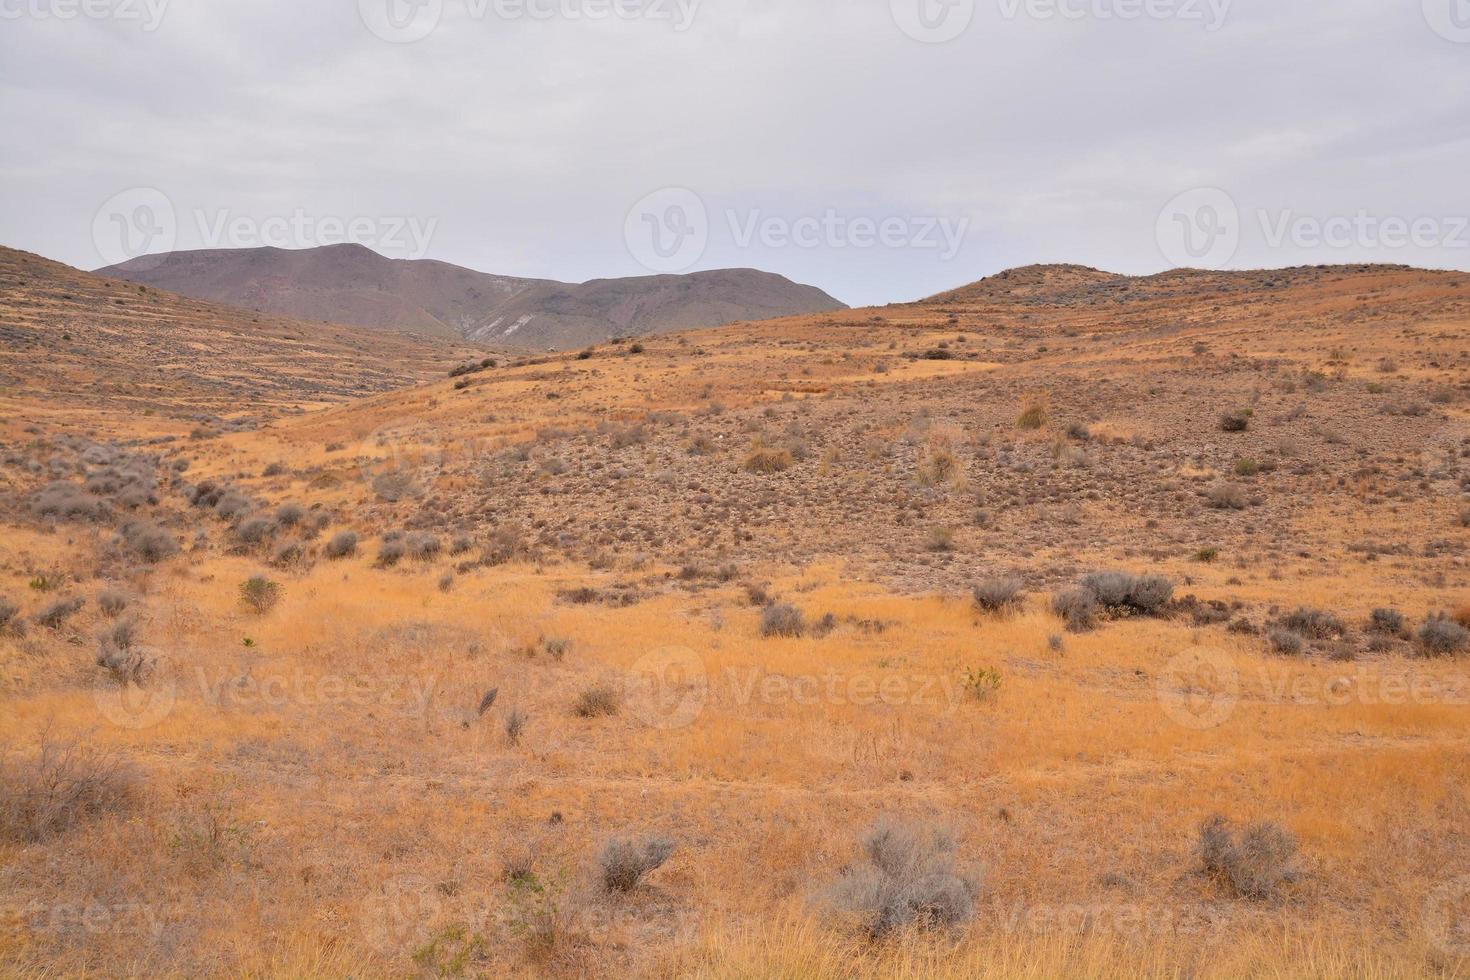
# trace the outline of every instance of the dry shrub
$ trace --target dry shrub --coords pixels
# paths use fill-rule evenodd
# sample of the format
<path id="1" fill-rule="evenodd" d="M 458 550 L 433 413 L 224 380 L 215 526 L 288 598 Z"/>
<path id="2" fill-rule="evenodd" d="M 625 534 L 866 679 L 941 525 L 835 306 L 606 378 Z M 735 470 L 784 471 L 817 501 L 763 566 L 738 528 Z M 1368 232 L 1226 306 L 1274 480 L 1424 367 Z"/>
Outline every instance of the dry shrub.
<path id="1" fill-rule="evenodd" d="M 1236 411 L 1223 414 L 1220 420 L 1220 427 L 1221 431 L 1234 433 L 1247 431 L 1249 427 L 1250 417 L 1249 413 L 1245 411 Z"/>
<path id="2" fill-rule="evenodd" d="M 302 505 L 292 502 L 288 502 L 280 505 L 276 510 L 275 519 L 278 524 L 283 527 L 292 527 L 300 523 L 306 514 L 306 510 Z"/>
<path id="3" fill-rule="evenodd" d="M 805 633 L 806 627 L 803 613 L 792 605 L 772 603 L 763 610 L 761 622 L 761 632 L 763 636 L 800 637 Z"/>
<path id="4" fill-rule="evenodd" d="M 13 629 L 15 625 L 19 623 L 20 606 L 6 597 L 0 597 L 0 632 Z"/>
<path id="5" fill-rule="evenodd" d="M 1346 634 L 1346 627 L 1338 617 L 1331 613 L 1306 607 L 1301 607 L 1281 618 L 1279 625 L 1283 628 L 1309 638 L 1321 640 L 1335 638 L 1340 638 Z"/>
<path id="6" fill-rule="evenodd" d="M 260 616 L 268 612 L 278 603 L 282 593 L 282 587 L 277 583 L 262 576 L 254 576 L 241 584 L 239 591 L 240 600 L 245 607 Z"/>
<path id="7" fill-rule="evenodd" d="M 1098 603 L 1093 593 L 1083 588 L 1073 586 L 1053 596 L 1052 607 L 1053 613 L 1064 621 L 1069 631 L 1076 632 L 1084 632 L 1093 628 L 1098 610 Z"/>
<path id="8" fill-rule="evenodd" d="M 924 546 L 927 551 L 938 553 L 946 553 L 954 550 L 954 531 L 945 527 L 932 527 L 926 533 Z"/>
<path id="9" fill-rule="evenodd" d="M 1264 900 L 1273 897 L 1281 885 L 1297 881 L 1298 874 L 1292 866 L 1299 847 L 1294 836 L 1273 822 L 1257 822 L 1247 825 L 1237 839 L 1226 818 L 1216 815 L 1205 821 L 1200 830 L 1198 850 L 1204 872 L 1242 897 L 1251 900 Z"/>
<path id="10" fill-rule="evenodd" d="M 407 549 L 405 544 L 401 539 L 385 537 L 380 544 L 377 559 L 378 567 L 388 568 L 397 565 L 405 554 Z"/>
<path id="11" fill-rule="evenodd" d="M 1012 577 L 1001 577 L 982 580 L 973 587 L 972 592 L 975 605 L 985 612 L 1000 613 L 1020 608 L 1024 601 L 1023 584 L 1020 579 Z"/>
<path id="12" fill-rule="evenodd" d="M 972 876 L 956 871 L 956 851 L 953 839 L 945 833 L 898 823 L 889 818 L 881 818 L 866 834 L 862 844 L 867 863 L 847 868 L 825 895 L 829 904 L 843 915 L 855 918 L 865 934 L 876 939 L 902 928 L 936 929 L 958 926 L 972 917 L 980 883 Z"/>
<path id="13" fill-rule="evenodd" d="M 47 739 L 34 756 L 23 757 L 0 749 L 0 840 L 26 844 L 46 841 L 88 821 L 125 810 L 136 799 L 138 778 L 132 769 L 114 756 L 94 751 L 74 743 L 56 743 Z"/>
<path id="14" fill-rule="evenodd" d="M 574 706 L 574 712 L 578 717 L 591 718 L 617 715 L 620 706 L 617 692 L 612 686 L 605 684 L 597 684 L 582 691 Z"/>
<path id="15" fill-rule="evenodd" d="M 355 555 L 358 545 L 358 536 L 356 532 L 348 530 L 340 532 L 333 536 L 325 547 L 325 556 L 330 559 L 343 559 Z"/>
<path id="16" fill-rule="evenodd" d="M 636 841 L 625 838 L 614 838 L 606 843 L 600 857 L 601 876 L 604 887 L 611 892 L 630 892 L 636 887 L 645 875 L 663 865 L 675 850 L 675 843 L 666 837 L 656 836 L 646 836 Z"/>
<path id="17" fill-rule="evenodd" d="M 34 620 L 37 624 L 50 629 L 59 629 L 69 619 L 83 608 L 86 600 L 82 597 L 74 597 L 66 599 L 59 599 L 47 605 L 34 615 Z"/>
<path id="18" fill-rule="evenodd" d="M 416 531 L 409 535 L 406 541 L 406 550 L 409 557 L 415 560 L 424 561 L 430 560 L 438 555 L 442 549 L 442 543 L 436 535 L 426 531 Z"/>
<path id="19" fill-rule="evenodd" d="M 105 501 L 75 484 L 63 481 L 51 484 L 33 495 L 31 506 L 37 515 L 71 521 L 103 521 L 111 516 L 111 509 Z"/>
<path id="20" fill-rule="evenodd" d="M 1153 615 L 1163 612 L 1173 595 L 1173 585 L 1166 577 L 1157 575 L 1146 576 L 1114 571 L 1089 573 L 1078 582 L 1080 588 L 1091 593 L 1099 604 L 1113 613 Z"/>
<path id="21" fill-rule="evenodd" d="M 1272 649 L 1277 653 L 1292 656 L 1300 655 L 1303 651 L 1306 642 L 1301 633 L 1288 629 L 1277 627 L 1268 630 L 1268 641 Z"/>
<path id="22" fill-rule="evenodd" d="M 1369 629 L 1373 632 L 1398 636 L 1405 633 L 1405 618 L 1402 614 L 1391 608 L 1375 608 L 1370 615 Z"/>
<path id="23" fill-rule="evenodd" d="M 1248 497 L 1246 491 L 1242 486 L 1224 481 L 1219 481 L 1209 487 L 1206 492 L 1206 498 L 1210 506 L 1216 509 L 1241 510 L 1248 505 Z"/>
<path id="24" fill-rule="evenodd" d="M 120 529 L 119 536 L 133 554 L 146 563 L 154 564 L 179 552 L 179 545 L 172 535 L 157 525 L 147 522 L 130 522 Z"/>
<path id="25" fill-rule="evenodd" d="M 782 472 L 790 468 L 794 461 L 793 455 L 789 449 L 769 446 L 757 440 L 752 446 L 743 463 L 743 468 L 749 473 L 769 475 Z"/>
<path id="26" fill-rule="evenodd" d="M 1427 656 L 1447 656 L 1465 652 L 1470 646 L 1470 630 L 1460 624 L 1443 612 L 1428 619 L 1421 627 L 1417 635 L 1419 649 Z"/>

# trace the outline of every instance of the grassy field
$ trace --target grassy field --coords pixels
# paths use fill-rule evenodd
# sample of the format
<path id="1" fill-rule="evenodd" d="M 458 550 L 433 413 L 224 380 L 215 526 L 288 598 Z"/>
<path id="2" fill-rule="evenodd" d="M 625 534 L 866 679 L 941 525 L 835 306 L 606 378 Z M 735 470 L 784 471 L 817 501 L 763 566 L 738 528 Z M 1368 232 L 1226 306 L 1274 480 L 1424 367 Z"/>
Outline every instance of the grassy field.
<path id="1" fill-rule="evenodd" d="M 232 390 L 198 384 L 176 408 L 160 393 L 156 421 L 102 400 L 69 401 L 18 374 L 0 469 L 0 972 L 20 976 L 135 976 L 1390 977 L 1470 975 L 1470 658 L 1466 544 L 1470 542 L 1470 276 L 1341 268 L 1146 281 L 1121 294 L 1063 270 L 913 305 L 757 324 L 498 363 L 448 378 L 464 350 L 382 392 L 253 407 Z M 35 330 L 74 329 L 54 313 Z"/>

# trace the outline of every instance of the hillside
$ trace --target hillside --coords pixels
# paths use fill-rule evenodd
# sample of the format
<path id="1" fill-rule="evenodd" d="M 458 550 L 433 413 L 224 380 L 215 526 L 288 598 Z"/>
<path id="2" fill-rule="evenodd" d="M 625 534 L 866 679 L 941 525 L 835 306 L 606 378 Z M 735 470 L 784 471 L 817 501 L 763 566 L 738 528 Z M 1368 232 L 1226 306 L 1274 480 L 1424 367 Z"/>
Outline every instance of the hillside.
<path id="1" fill-rule="evenodd" d="M 100 274 L 252 310 L 375 328 L 414 331 L 532 349 L 565 349 L 627 335 L 639 335 L 841 308 L 841 304 L 817 289 L 754 270 L 725 270 L 677 276 L 655 276 L 572 284 L 489 275 L 438 261 L 389 259 L 357 244 L 294 250 L 270 248 L 178 252 L 145 257 L 101 270 Z"/>
<path id="2" fill-rule="evenodd" d="M 246 414 L 258 419 L 420 383 L 468 357 L 484 357 L 485 351 L 441 339 L 379 333 L 244 311 L 90 274 L 26 252 L 0 248 L 0 400 L 12 425 L 25 419 L 71 425 L 85 419 L 106 427 L 184 425 Z"/>
<path id="3" fill-rule="evenodd" d="M 0 868 L 16 927 L 0 930 L 0 973 L 97 975 L 1005 978 L 1466 977 L 1470 852 L 1470 563 L 1470 274 L 1355 266 L 1125 279 L 1087 271 L 1020 270 L 921 303 L 813 314 L 512 359 L 194 439 L 152 438 L 175 423 L 82 402 L 95 431 L 77 438 L 65 397 L 29 379 L 45 359 L 31 354 L 7 410 L 33 420 L 0 457 L 0 703 L 0 825 Z M 10 294 L 27 342 L 96 322 L 141 345 L 177 298 L 42 269 L 20 256 L 32 286 Z M 237 395 L 241 412 L 261 411 L 217 338 L 243 336 L 221 308 L 198 304 L 190 385 Z M 258 356 L 248 369 L 267 392 L 294 390 L 300 359 Z M 35 807 L 58 773 L 84 776 L 82 803 Z M 95 903 L 127 927 L 68 927 Z M 265 350 L 297 351 L 280 320 Z M 884 916 L 910 913 L 916 928 L 886 933 Z"/>

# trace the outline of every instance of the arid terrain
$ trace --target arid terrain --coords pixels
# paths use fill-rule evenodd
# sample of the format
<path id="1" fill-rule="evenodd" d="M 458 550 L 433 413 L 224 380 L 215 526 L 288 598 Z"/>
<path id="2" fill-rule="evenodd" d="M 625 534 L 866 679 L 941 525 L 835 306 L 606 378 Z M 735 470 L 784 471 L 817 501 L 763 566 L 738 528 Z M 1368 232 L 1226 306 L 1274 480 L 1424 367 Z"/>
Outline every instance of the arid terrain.
<path id="1" fill-rule="evenodd" d="M 1370 265 L 1126 278 L 1066 265 L 1018 269 L 915 304 L 843 310 L 535 354 L 233 310 L 4 251 L 0 258 L 0 968 L 4 976 L 1151 977 L 1470 977 L 1470 275 Z"/>

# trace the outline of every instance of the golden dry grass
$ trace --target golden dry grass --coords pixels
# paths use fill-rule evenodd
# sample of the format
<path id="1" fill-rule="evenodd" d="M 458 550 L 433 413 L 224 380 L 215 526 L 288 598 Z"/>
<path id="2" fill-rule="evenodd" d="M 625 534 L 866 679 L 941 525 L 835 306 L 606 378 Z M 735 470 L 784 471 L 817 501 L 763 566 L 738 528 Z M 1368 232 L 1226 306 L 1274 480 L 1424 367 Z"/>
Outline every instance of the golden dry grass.
<path id="1" fill-rule="evenodd" d="M 1300 605 L 1329 609 L 1351 623 L 1356 644 L 1371 609 L 1392 604 L 1416 621 L 1470 593 L 1453 497 L 1421 473 L 1412 437 L 1464 418 L 1462 398 L 1422 421 L 1355 414 L 1350 380 L 1313 401 L 1314 424 L 1343 426 L 1354 451 L 1316 441 L 1255 485 L 1270 501 L 1236 518 L 1175 506 L 1240 451 L 1215 447 L 1214 408 L 1190 431 L 1185 393 L 1148 396 L 1165 371 L 1241 403 L 1258 369 L 1196 361 L 1195 341 L 1317 369 L 1337 343 L 1391 354 L 1423 383 L 1464 383 L 1462 279 L 1390 270 L 1237 296 L 1062 308 L 1044 333 L 1011 298 L 966 298 L 650 340 L 643 356 L 613 348 L 488 371 L 459 393 L 445 379 L 162 450 L 191 459 L 151 512 L 182 542 L 183 553 L 151 567 L 112 557 L 111 526 L 39 521 L 25 503 L 45 474 L 7 464 L 0 587 L 29 617 L 53 596 L 84 595 L 89 605 L 61 629 L 0 634 L 0 745 L 29 758 L 48 740 L 119 753 L 143 774 L 140 798 L 48 841 L 0 840 L 0 972 L 21 976 L 315 976 L 522 975 L 754 977 L 1400 977 L 1470 973 L 1470 688 L 1465 657 L 1421 658 L 1407 641 L 1345 660 L 1273 655 L 1263 637 L 1174 613 L 1067 635 L 1047 599 L 1084 567 L 1147 569 L 1257 625 Z M 884 814 L 947 827 L 984 881 L 973 922 L 955 934 L 907 934 L 875 946 L 826 914 L 821 893 L 855 857 L 863 829 Z M 1202 874 L 1192 848 L 1202 819 L 1276 820 L 1300 840 L 1299 876 L 1274 902 L 1245 902 Z M 283 567 L 180 496 L 182 483 L 225 479 L 269 507 L 296 500 L 327 516 L 320 536 L 300 530 L 307 558 Z M 1142 444 L 1198 440 L 1128 473 L 1149 495 L 1099 480 L 1074 501 L 995 503 L 1009 460 L 1024 459 L 1037 492 Z M 108 585 L 127 589 L 153 671 L 142 689 L 125 689 L 93 663 L 96 633 L 111 624 L 94 599 Z M 600 890 L 596 855 L 611 836 L 669 835 L 676 854 L 627 897 Z M 476 537 L 476 551 L 375 567 L 382 533 L 417 528 Z M 1028 599 L 1013 615 L 982 615 L 954 583 L 1011 568 L 1027 580 Z M 783 473 L 744 474 L 743 453 L 760 436 L 812 443 L 810 456 Z M 763 637 L 751 586 L 800 609 L 811 627 L 803 637 Z M 724 486 L 748 487 L 765 511 L 742 522 L 689 515 Z M 428 474 L 426 496 L 387 502 L 373 492 L 372 473 L 393 465 Z M 240 605 L 239 583 L 261 573 L 282 584 L 281 602 L 261 616 Z M 934 558 L 893 546 L 936 525 L 955 526 L 955 554 Z M 615 716 L 578 717 L 577 697 L 600 683 L 620 695 Z M 525 547 L 506 562 L 479 562 L 479 546 L 514 525 Z M 364 536 L 357 557 L 327 561 L 320 545 L 344 526 Z M 976 360 L 908 360 L 963 331 Z M 27 460 L 47 460 L 51 421 L 12 445 Z M 598 422 L 647 425 L 647 439 L 616 448 Z M 1043 430 L 1017 434 L 1015 416 L 1032 401 L 1049 406 Z M 654 533 L 626 543 L 609 518 L 647 518 Z M 1063 431 L 1090 397 L 1086 444 Z M 1373 289 L 1393 327 L 1362 323 Z M 998 511 L 1000 530 L 968 520 L 979 506 Z M 512 711 L 529 719 L 518 742 L 503 731 Z M 49 570 L 62 583 L 44 594 L 27 583 Z M 1275 438 L 1273 408 L 1249 437 Z M 826 441 L 855 417 L 860 431 L 844 443 Z M 792 407 L 834 412 L 804 426 Z M 1193 557 L 1202 543 L 1222 548 L 1215 564 Z M 1364 535 L 1394 546 L 1363 558 Z M 685 448 L 700 433 L 715 447 L 705 456 Z M 119 417 L 118 438 L 149 426 Z M 1370 432 L 1391 443 L 1361 455 Z M 965 684 L 984 669 L 1000 686 Z M 1077 524 L 1048 520 L 1075 505 Z"/>

